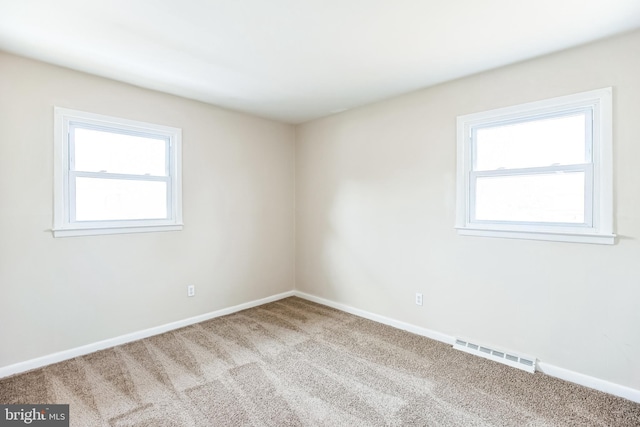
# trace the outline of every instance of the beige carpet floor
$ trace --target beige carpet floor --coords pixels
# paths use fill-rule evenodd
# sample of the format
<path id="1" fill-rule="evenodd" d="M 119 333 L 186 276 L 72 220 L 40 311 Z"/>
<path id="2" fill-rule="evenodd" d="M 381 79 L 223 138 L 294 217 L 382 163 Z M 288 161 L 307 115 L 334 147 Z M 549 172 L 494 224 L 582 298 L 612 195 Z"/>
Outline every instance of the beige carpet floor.
<path id="1" fill-rule="evenodd" d="M 294 297 L 60 363 L 0 381 L 0 403 L 70 403 L 71 426 L 138 426 L 481 426 L 640 426 L 640 404 L 568 383 L 539 373 L 531 374 L 455 350 L 447 345 L 357 317 Z"/>

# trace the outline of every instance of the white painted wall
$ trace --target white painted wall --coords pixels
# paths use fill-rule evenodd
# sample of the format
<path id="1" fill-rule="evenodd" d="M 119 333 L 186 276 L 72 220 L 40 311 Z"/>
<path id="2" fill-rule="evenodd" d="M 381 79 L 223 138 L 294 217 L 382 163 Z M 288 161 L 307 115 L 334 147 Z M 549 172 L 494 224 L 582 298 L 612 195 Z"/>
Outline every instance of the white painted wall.
<path id="1" fill-rule="evenodd" d="M 2 53 L 0 57 L 0 367 L 243 303 L 294 289 L 294 127 L 233 112 L 200 103 L 151 91 Z M 184 231 L 178 232 L 62 238 L 52 238 L 53 186 L 53 105 L 183 128 L 183 191 Z M 196 285 L 196 298 L 186 298 L 186 285 Z"/>
<path id="2" fill-rule="evenodd" d="M 297 289 L 319 297 L 440 332 L 531 355 L 547 363 L 621 385 L 640 389 L 640 200 L 640 31 L 627 35 L 474 76 L 301 125 L 296 130 Z M 614 121 L 615 227 L 620 240 L 613 246 L 516 240 L 458 236 L 455 231 L 456 116 L 511 105 L 600 88 L 614 87 Z M 424 307 L 414 305 L 414 293 L 424 293 Z"/>

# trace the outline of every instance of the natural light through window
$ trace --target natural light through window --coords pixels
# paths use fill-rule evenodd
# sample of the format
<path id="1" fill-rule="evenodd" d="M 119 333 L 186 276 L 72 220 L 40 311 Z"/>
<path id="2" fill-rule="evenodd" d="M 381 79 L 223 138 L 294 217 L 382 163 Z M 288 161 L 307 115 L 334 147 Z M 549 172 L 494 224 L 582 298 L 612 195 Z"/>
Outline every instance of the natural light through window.
<path id="1" fill-rule="evenodd" d="M 78 177 L 75 181 L 76 185 L 76 221 L 134 220 L 155 219 L 165 219 L 167 215 L 167 185 L 163 182 L 124 180 L 102 179 Z"/>
<path id="2" fill-rule="evenodd" d="M 571 241 L 593 243 L 613 243 L 612 222 L 611 115 L 611 89 L 605 89 L 458 117 L 458 178 L 456 227 L 460 234 L 500 237 Z"/>
<path id="3" fill-rule="evenodd" d="M 587 122 L 588 111 L 575 114 L 569 114 L 565 116 L 527 121 L 514 124 L 483 127 L 477 129 L 475 138 L 476 144 L 475 170 L 485 170 L 523 168 L 554 165 L 563 165 L 585 163 L 587 158 L 585 138 Z"/>
<path id="4" fill-rule="evenodd" d="M 475 143 L 472 148 L 474 157 L 473 171 L 494 171 L 475 174 L 475 200 L 473 218 L 478 221 L 539 222 L 581 224 L 585 223 L 585 188 L 590 185 L 585 181 L 592 176 L 581 170 L 569 170 L 563 166 L 574 165 L 581 169 L 589 169 L 590 139 L 585 128 L 591 126 L 591 110 L 548 118 L 544 117 L 511 124 L 483 127 L 472 130 Z"/>
<path id="5" fill-rule="evenodd" d="M 177 230 L 181 228 L 180 161 L 180 129 L 64 109 L 56 108 L 56 150 L 60 160 L 56 166 L 56 211 L 54 235 L 60 236 Z"/>
<path id="6" fill-rule="evenodd" d="M 135 136 L 114 132 L 115 129 L 95 130 L 76 127 L 72 124 L 75 140 L 75 170 L 90 172 L 103 172 L 127 174 L 167 176 L 167 160 L 168 138 L 161 138 L 150 136 Z"/>
<path id="7" fill-rule="evenodd" d="M 541 222 L 581 224 L 585 222 L 584 207 L 584 197 L 585 175 L 582 171 L 571 173 L 560 173 L 485 177 L 479 178 L 476 183 L 475 219 L 481 221 Z"/>
<path id="8" fill-rule="evenodd" d="M 72 135 L 72 157 L 71 168 L 75 176 L 76 207 L 75 214 L 75 221 L 167 219 L 167 182 L 169 177 L 167 163 L 168 139 L 118 133 L 113 129 L 98 130 L 82 128 L 71 123 L 70 131 Z"/>

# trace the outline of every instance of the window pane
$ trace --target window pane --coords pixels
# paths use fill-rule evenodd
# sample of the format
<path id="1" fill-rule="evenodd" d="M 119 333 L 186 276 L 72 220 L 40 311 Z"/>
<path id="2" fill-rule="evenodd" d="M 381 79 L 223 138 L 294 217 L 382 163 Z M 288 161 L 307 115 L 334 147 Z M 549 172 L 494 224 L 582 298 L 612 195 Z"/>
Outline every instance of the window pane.
<path id="1" fill-rule="evenodd" d="M 74 128 L 75 142 L 75 171 L 100 172 L 145 175 L 166 176 L 166 140 L 158 138 L 135 136 L 81 128 Z"/>
<path id="2" fill-rule="evenodd" d="M 586 163 L 585 138 L 586 112 L 573 115 L 478 129 L 476 135 L 476 159 L 475 170 L 490 170 L 549 166 L 553 164 L 565 165 Z"/>
<path id="3" fill-rule="evenodd" d="M 585 176 L 584 172 L 574 172 L 570 173 L 561 173 L 526 175 L 519 175 L 492 177 L 479 177 L 476 181 L 476 200 L 475 211 L 477 220 L 513 221 L 532 222 L 584 223 L 584 200 Z"/>
<path id="4" fill-rule="evenodd" d="M 167 219 L 167 182 L 155 181 L 142 181 L 102 179 L 79 177 L 76 180 L 76 221 L 144 219 Z"/>

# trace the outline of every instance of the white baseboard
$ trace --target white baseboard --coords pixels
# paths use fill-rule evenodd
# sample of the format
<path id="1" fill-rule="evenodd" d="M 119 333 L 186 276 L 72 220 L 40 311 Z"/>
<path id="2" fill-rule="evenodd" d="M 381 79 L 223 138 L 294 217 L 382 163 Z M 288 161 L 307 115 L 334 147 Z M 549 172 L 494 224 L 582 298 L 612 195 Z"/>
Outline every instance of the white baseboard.
<path id="1" fill-rule="evenodd" d="M 55 353 L 0 368 L 0 378 L 2 378 L 36 369 L 48 365 L 92 353 L 104 349 L 113 347 L 153 336 L 201 322 L 214 318 L 226 315 L 289 297 L 294 295 L 294 291 L 289 291 L 283 293 L 207 313 L 178 321 L 123 335 Z"/>
<path id="2" fill-rule="evenodd" d="M 640 403 L 640 391 L 632 388 L 617 384 L 542 362 L 537 361 L 537 370 L 547 375 L 580 385 Z M 382 316 L 376 314 L 299 291 L 294 291 L 293 294 L 298 297 L 346 312 L 361 317 L 404 330 L 448 344 L 453 345 L 455 342 L 455 338 L 446 334 L 413 325 Z"/>
<path id="3" fill-rule="evenodd" d="M 617 396 L 639 403 L 640 403 L 640 390 L 635 389 L 593 377 L 580 373 L 542 362 L 538 362 L 537 366 L 539 371 L 551 376 L 570 382 Z"/>
<path id="4" fill-rule="evenodd" d="M 425 328 L 414 325 L 393 319 L 379 315 L 363 310 L 322 298 L 313 295 L 298 291 L 294 291 L 294 295 L 298 297 L 343 311 L 348 313 L 384 324 L 436 340 L 448 344 L 453 345 L 455 341 L 454 337 Z"/>

